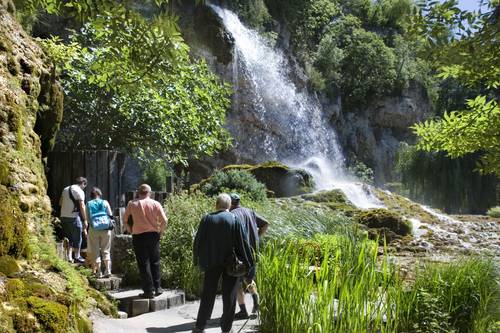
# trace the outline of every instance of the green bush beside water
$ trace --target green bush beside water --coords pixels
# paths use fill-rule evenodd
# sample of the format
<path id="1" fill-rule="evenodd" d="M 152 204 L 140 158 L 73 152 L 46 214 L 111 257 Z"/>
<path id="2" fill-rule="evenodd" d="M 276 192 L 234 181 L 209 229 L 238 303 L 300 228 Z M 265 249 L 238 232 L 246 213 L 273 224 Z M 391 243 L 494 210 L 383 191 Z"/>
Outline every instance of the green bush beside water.
<path id="1" fill-rule="evenodd" d="M 488 210 L 487 213 L 488 216 L 496 218 L 500 218 L 500 206 L 495 206 L 497 207 L 493 207 Z"/>

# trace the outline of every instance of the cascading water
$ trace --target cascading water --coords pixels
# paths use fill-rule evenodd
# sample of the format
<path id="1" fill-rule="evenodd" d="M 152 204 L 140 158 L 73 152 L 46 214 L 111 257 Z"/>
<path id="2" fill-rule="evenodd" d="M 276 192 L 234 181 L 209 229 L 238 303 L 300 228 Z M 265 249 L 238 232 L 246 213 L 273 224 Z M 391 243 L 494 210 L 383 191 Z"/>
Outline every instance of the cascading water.
<path id="1" fill-rule="evenodd" d="M 257 145 L 263 149 L 259 152 L 262 158 L 279 160 L 291 165 L 305 169 L 311 173 L 315 179 L 318 190 L 337 188 L 341 189 L 352 203 L 361 208 L 379 207 L 381 205 L 376 198 L 370 195 L 369 191 L 347 174 L 344 165 L 344 159 L 334 130 L 329 124 L 323 113 L 318 101 L 310 96 L 306 89 L 299 89 L 289 78 L 290 66 L 281 52 L 270 47 L 257 32 L 245 27 L 233 12 L 214 5 L 210 5 L 222 20 L 225 27 L 234 39 L 236 60 L 241 68 L 238 72 L 245 76 L 252 94 L 252 118 L 257 119 L 261 129 L 255 137 L 246 139 L 248 145 Z M 236 77 L 235 84 L 240 81 Z"/>

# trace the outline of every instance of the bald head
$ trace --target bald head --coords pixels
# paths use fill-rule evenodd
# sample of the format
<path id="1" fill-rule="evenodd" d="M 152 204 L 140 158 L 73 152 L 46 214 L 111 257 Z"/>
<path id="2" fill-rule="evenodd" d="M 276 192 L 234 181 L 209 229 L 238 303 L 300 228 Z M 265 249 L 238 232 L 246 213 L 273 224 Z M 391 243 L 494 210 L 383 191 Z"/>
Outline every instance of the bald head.
<path id="1" fill-rule="evenodd" d="M 226 193 L 222 193 L 218 195 L 216 199 L 216 210 L 227 210 L 230 208 L 231 204 L 231 197 Z"/>
<path id="2" fill-rule="evenodd" d="M 146 197 L 150 195 L 151 191 L 151 187 L 147 184 L 143 184 L 141 185 L 140 185 L 137 191 L 139 197 Z"/>

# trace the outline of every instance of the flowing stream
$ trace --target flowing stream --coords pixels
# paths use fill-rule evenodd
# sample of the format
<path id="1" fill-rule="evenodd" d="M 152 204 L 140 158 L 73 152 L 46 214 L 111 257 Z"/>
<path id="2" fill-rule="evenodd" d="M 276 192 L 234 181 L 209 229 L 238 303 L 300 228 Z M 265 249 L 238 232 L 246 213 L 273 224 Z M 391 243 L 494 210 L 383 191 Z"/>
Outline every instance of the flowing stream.
<path id="1" fill-rule="evenodd" d="M 305 88 L 301 89 L 290 79 L 290 65 L 282 52 L 271 47 L 257 32 L 245 27 L 233 12 L 214 5 L 209 5 L 222 20 L 226 30 L 234 37 L 235 49 L 235 60 L 238 71 L 233 71 L 233 75 L 243 75 L 251 90 L 252 102 L 251 110 L 253 119 L 257 119 L 262 128 L 258 142 L 248 142 L 247 144 L 260 146 L 260 153 L 267 159 L 275 159 L 296 167 L 302 168 L 310 172 L 314 177 L 318 190 L 337 188 L 341 189 L 352 203 L 361 208 L 382 207 L 381 203 L 371 194 L 368 188 L 346 172 L 343 155 L 334 130 L 324 115 L 320 104 Z M 236 76 L 235 81 L 235 94 L 242 93 Z"/>

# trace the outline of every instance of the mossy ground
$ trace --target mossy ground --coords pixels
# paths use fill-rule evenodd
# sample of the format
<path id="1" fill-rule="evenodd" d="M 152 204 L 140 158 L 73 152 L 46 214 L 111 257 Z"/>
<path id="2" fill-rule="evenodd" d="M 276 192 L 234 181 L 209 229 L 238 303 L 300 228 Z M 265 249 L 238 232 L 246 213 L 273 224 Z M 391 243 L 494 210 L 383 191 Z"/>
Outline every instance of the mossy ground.
<path id="1" fill-rule="evenodd" d="M 439 222 L 437 218 L 426 211 L 418 204 L 404 197 L 394 193 L 388 193 L 384 191 L 377 188 L 373 188 L 374 192 L 378 199 L 382 201 L 387 208 L 387 209 L 400 214 L 408 218 L 416 218 L 422 222 L 430 224 L 434 224 Z"/>
<path id="2" fill-rule="evenodd" d="M 325 206 L 337 212 L 341 212 L 347 216 L 353 216 L 359 211 L 346 197 L 344 193 L 341 190 L 335 189 L 333 190 L 316 192 L 316 193 L 302 195 L 301 198 L 311 203 L 316 203 L 321 206 Z"/>

